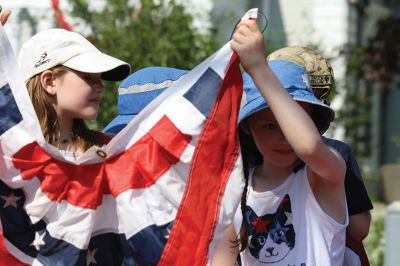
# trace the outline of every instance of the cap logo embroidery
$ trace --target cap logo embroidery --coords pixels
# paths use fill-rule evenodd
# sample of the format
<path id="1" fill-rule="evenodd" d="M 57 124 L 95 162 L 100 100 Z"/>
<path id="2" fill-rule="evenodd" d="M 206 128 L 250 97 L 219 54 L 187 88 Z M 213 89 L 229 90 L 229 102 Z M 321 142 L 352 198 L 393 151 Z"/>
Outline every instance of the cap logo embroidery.
<path id="1" fill-rule="evenodd" d="M 310 75 L 311 83 L 311 84 L 320 85 L 329 85 L 333 84 L 332 76 L 328 75 L 323 75 L 319 76 L 315 75 Z"/>
<path id="2" fill-rule="evenodd" d="M 50 59 L 46 59 L 47 57 L 47 52 L 44 52 L 40 57 L 39 61 L 34 65 L 36 68 L 50 61 Z"/>

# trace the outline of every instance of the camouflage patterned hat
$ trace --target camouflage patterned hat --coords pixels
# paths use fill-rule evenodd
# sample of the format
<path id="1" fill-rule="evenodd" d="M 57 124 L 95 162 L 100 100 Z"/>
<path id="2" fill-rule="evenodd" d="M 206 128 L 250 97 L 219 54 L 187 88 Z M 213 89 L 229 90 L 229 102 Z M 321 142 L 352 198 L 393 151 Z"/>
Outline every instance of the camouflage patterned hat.
<path id="1" fill-rule="evenodd" d="M 310 79 L 310 83 L 314 93 L 316 97 L 327 102 L 327 98 L 332 90 L 334 85 L 334 75 L 333 70 L 329 62 L 314 50 L 306 47 L 296 46 L 291 46 L 289 47 L 282 48 L 270 54 L 267 58 L 268 61 L 277 60 L 285 60 L 290 61 L 296 63 L 306 69 L 306 71 Z"/>

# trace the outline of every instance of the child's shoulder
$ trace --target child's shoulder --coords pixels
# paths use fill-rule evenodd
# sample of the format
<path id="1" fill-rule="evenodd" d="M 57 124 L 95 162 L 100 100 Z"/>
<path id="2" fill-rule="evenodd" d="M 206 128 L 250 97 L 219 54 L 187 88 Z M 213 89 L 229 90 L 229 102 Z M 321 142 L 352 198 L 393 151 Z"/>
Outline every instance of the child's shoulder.
<path id="1" fill-rule="evenodd" d="M 343 155 L 344 154 L 351 153 L 351 149 L 349 145 L 346 143 L 342 141 L 336 139 L 328 138 L 323 136 L 322 139 L 325 144 L 336 149 L 337 151 Z"/>

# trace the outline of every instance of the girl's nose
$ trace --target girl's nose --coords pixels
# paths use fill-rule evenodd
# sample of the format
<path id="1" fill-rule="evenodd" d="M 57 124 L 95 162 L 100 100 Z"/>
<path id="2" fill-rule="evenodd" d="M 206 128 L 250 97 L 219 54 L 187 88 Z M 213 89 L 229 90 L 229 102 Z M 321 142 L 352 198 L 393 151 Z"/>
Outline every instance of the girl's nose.
<path id="1" fill-rule="evenodd" d="M 289 147 L 290 147 L 290 145 L 282 131 L 280 131 L 279 142 L 281 145 L 285 145 Z"/>

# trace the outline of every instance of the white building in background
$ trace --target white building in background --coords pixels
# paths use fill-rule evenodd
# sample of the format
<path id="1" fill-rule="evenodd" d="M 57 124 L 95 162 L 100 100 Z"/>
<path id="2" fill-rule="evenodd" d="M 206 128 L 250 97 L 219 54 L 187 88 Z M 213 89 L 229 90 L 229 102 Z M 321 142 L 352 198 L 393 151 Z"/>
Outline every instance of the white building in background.
<path id="1" fill-rule="evenodd" d="M 280 0 L 280 8 L 287 38 L 287 45 L 302 45 L 309 44 L 318 46 L 326 57 L 331 59 L 330 61 L 334 70 L 335 78 L 337 82 L 339 95 L 337 95 L 332 103 L 332 107 L 338 111 L 343 102 L 345 90 L 343 87 L 346 68 L 345 58 L 339 56 L 341 48 L 348 43 L 349 29 L 349 21 L 348 17 L 349 9 L 348 0 Z M 335 128 L 335 132 L 327 132 L 338 139 L 344 139 L 344 132 L 342 128 Z"/>
<path id="2" fill-rule="evenodd" d="M 19 51 L 21 44 L 25 42 L 33 34 L 40 30 L 52 27 L 54 25 L 53 18 L 54 14 L 51 11 L 51 0 L 37 0 L 33 1 L 25 0 L 14 0 L 12 1 L 2 1 L 1 6 L 2 4 L 3 9 L 9 9 L 12 13 L 6 26 L 5 27 L 6 32 L 16 53 Z"/>
<path id="3" fill-rule="evenodd" d="M 2 8 L 11 10 L 12 14 L 5 29 L 13 47 L 17 53 L 24 42 L 37 32 L 49 28 L 58 27 L 54 19 L 54 12 L 51 5 L 51 0 L 10 0 L 1 2 Z M 211 24 L 209 13 L 213 5 L 211 0 L 176 0 L 185 5 L 187 9 L 194 17 L 194 26 L 200 29 L 206 30 L 210 28 Z M 73 19 L 68 17 L 70 7 L 67 0 L 59 0 L 59 4 L 60 8 L 71 24 L 77 30 L 84 33 L 87 29 L 82 25 L 75 25 Z M 94 11 L 105 7 L 105 0 L 89 0 L 89 5 Z M 136 5 L 141 0 L 127 0 L 127 5 Z"/>
<path id="4" fill-rule="evenodd" d="M 347 0 L 180 0 L 195 17 L 194 25 L 198 28 L 207 30 L 210 25 L 210 11 L 218 28 L 221 44 L 228 41 L 238 19 L 251 7 L 258 7 L 268 17 L 269 25 L 265 33 L 267 44 L 274 48 L 278 48 L 290 45 L 314 45 L 323 51 L 324 55 L 330 58 L 334 69 L 336 78 L 339 82 L 339 88 L 345 72 L 344 58 L 339 58 L 339 49 L 348 42 L 348 15 L 349 5 Z M 54 19 L 54 13 L 51 7 L 51 0 L 14 0 L 3 2 L 3 7 L 12 10 L 12 15 L 5 29 L 16 52 L 20 49 L 21 44 L 33 34 L 44 29 L 56 26 Z M 91 0 L 90 4 L 94 9 L 104 7 L 104 0 Z M 67 14 L 69 10 L 68 0 L 60 0 L 60 8 Z M 339 108 L 342 102 L 343 95 L 339 95 L 332 104 L 335 109 Z M 334 135 L 338 138 L 342 138 L 343 133 L 339 129 Z M 126 4 L 135 5 L 139 0 L 129 0 Z M 339 89 L 340 93 L 345 90 Z M 86 29 L 77 29 L 81 31 Z"/>
<path id="5" fill-rule="evenodd" d="M 264 34 L 266 39 L 266 45 L 275 49 L 292 45 L 306 45 L 317 46 L 326 57 L 330 58 L 335 73 L 335 77 L 338 82 L 340 94 L 335 99 L 331 106 L 335 109 L 339 109 L 342 104 L 344 96 L 343 82 L 345 71 L 345 63 L 344 58 L 339 58 L 339 49 L 348 43 L 349 29 L 349 21 L 348 17 L 349 9 L 349 4 L 347 0 L 250 0 L 246 1 L 242 0 L 238 0 L 222 1 L 214 0 L 214 13 L 216 17 L 217 23 L 221 29 L 221 39 L 225 41 L 229 40 L 230 35 L 237 21 L 246 10 L 252 7 L 257 7 L 265 14 L 269 21 L 268 27 Z M 333 132 L 327 132 L 336 138 L 343 139 L 344 134 L 343 129 L 338 128 Z"/>

